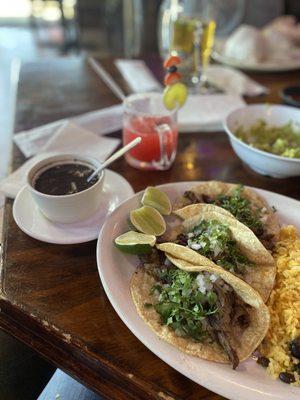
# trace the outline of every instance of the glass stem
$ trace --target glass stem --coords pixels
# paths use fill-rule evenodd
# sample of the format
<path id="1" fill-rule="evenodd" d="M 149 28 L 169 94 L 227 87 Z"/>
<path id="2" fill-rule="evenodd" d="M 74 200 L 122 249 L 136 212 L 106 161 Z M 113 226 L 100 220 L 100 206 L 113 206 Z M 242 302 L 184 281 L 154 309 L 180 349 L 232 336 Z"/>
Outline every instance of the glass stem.
<path id="1" fill-rule="evenodd" d="M 194 49 L 194 71 L 192 79 L 193 84 L 197 86 L 201 85 L 202 70 L 201 65 L 202 60 L 201 53 L 201 39 L 203 31 L 201 23 L 197 23 L 196 28 L 194 31 L 194 41 L 193 45 Z"/>

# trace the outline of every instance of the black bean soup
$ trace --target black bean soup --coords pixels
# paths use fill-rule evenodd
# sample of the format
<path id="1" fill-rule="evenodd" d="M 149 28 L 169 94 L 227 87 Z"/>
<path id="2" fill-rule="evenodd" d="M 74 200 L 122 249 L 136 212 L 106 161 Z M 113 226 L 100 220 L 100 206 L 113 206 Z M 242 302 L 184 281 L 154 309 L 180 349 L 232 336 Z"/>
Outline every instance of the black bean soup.
<path id="1" fill-rule="evenodd" d="M 95 184 L 98 180 L 100 176 L 97 176 L 87 183 L 87 179 L 95 170 L 95 169 L 86 165 L 74 162 L 75 163 L 70 162 L 56 165 L 45 170 L 38 176 L 34 183 L 34 188 L 39 192 L 50 195 L 68 195 L 80 192 L 89 188 Z"/>

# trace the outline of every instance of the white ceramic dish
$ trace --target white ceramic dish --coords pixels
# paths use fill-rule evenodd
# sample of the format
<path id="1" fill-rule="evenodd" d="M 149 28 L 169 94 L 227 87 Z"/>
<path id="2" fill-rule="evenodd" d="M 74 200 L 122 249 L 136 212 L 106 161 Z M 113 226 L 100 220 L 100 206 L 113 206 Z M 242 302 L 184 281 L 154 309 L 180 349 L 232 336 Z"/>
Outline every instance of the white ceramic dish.
<path id="1" fill-rule="evenodd" d="M 80 164 L 89 167 L 94 170 L 98 168 L 102 165 L 98 160 L 88 157 L 76 154 L 58 154 L 44 159 L 35 164 L 29 171 L 27 177 L 28 190 L 43 214 L 50 220 L 57 223 L 75 223 L 86 219 L 91 216 L 96 212 L 103 193 L 104 171 L 100 172 L 100 176 L 95 184 L 89 188 L 73 194 L 63 195 L 49 195 L 35 190 L 34 185 L 38 177 L 45 171 L 58 165 L 74 163 Z"/>
<path id="2" fill-rule="evenodd" d="M 300 110 L 294 107 L 279 105 L 258 104 L 244 107 L 236 110 L 229 114 L 224 123 L 224 128 L 229 137 L 232 146 L 237 155 L 252 169 L 260 174 L 278 178 L 285 178 L 293 176 L 300 176 L 300 159 L 287 158 L 263 151 L 250 146 L 236 137 L 234 133 L 240 125 L 247 129 L 260 119 L 266 121 L 268 125 L 281 126 L 289 122 L 300 123 Z"/>
<path id="3" fill-rule="evenodd" d="M 271 60 L 267 62 L 257 63 L 252 64 L 246 63 L 234 58 L 226 56 L 223 51 L 224 45 L 224 41 L 216 45 L 212 55 L 213 60 L 217 61 L 217 62 L 237 68 L 247 71 L 258 72 L 281 72 L 299 70 L 300 68 L 300 59 L 295 59 L 287 58 L 280 62 L 277 60 Z"/>
<path id="4" fill-rule="evenodd" d="M 97 259 L 99 274 L 104 288 L 111 303 L 120 317 L 127 326 L 140 341 L 165 362 L 184 375 L 199 384 L 229 399 L 236 400 L 299 400 L 300 388 L 292 387 L 279 381 L 273 381 L 263 368 L 251 359 L 243 362 L 235 372 L 229 366 L 203 360 L 183 353 L 159 338 L 144 322 L 137 313 L 130 294 L 130 280 L 138 263 L 138 257 L 126 255 L 114 247 L 112 239 L 128 230 L 127 220 L 129 211 L 139 206 L 142 195 L 142 191 L 121 204 L 111 215 L 107 220 L 100 233 L 97 248 Z M 279 213 L 281 223 L 292 223 L 300 228 L 299 202 L 290 198 L 262 190 L 257 190 L 269 203 L 275 206 Z M 158 186 L 173 200 L 197 182 L 180 182 Z"/>
<path id="5" fill-rule="evenodd" d="M 69 223 L 65 224 L 52 222 L 45 217 L 40 211 L 38 206 L 34 201 L 26 185 L 18 194 L 14 202 L 13 209 L 13 216 L 17 224 L 22 231 L 34 238 L 45 242 L 59 244 L 72 244 L 86 242 L 97 238 L 100 230 L 108 215 L 123 201 L 132 195 L 134 191 L 128 182 L 118 174 L 107 169 L 103 185 L 103 191 L 100 202 L 98 206 L 98 211 L 93 215 L 85 220 L 75 223 Z"/>

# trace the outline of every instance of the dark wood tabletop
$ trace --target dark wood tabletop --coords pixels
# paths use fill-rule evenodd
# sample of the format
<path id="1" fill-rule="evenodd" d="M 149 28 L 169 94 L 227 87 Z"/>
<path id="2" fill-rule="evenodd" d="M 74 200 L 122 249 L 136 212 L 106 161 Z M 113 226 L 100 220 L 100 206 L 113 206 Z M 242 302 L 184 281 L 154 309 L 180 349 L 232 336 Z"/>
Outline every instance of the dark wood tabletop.
<path id="1" fill-rule="evenodd" d="M 0 328 L 19 339 L 51 362 L 107 399 L 115 400 L 178 399 L 196 400 L 200 399 L 219 400 L 223 398 L 194 383 L 170 367 L 149 351 L 127 328 L 121 321 L 106 297 L 98 275 L 95 255 L 96 241 L 75 245 L 57 245 L 40 242 L 28 236 L 17 227 L 12 216 L 12 201 L 8 200 L 5 207 L 4 238 L 1 269 Z M 18 94 L 15 130 L 20 131 L 62 118 L 68 117 L 114 104 L 119 102 L 99 79 L 82 58 L 74 58 L 30 64 L 22 66 Z M 171 169 L 163 172 L 141 172 L 128 166 L 123 158 L 112 164 L 112 169 L 125 177 L 137 192 L 149 185 L 155 185 L 169 182 L 216 179 L 231 182 L 238 182 L 270 190 L 300 199 L 300 178 L 279 180 L 261 176 L 250 170 L 235 155 L 224 132 L 203 133 L 180 134 L 177 159 Z M 299 83 L 300 72 L 276 73 L 251 75 L 270 89 L 268 96 L 252 99 L 251 102 L 279 102 L 278 91 L 286 85 Z M 128 93 L 127 88 L 110 60 L 104 60 L 103 64 Z M 147 62 L 157 76 L 161 79 L 160 63 L 156 57 L 148 57 Z M 15 146 L 13 152 L 13 168 L 20 166 L 25 159 Z M 112 135 L 120 137 L 121 131 Z"/>

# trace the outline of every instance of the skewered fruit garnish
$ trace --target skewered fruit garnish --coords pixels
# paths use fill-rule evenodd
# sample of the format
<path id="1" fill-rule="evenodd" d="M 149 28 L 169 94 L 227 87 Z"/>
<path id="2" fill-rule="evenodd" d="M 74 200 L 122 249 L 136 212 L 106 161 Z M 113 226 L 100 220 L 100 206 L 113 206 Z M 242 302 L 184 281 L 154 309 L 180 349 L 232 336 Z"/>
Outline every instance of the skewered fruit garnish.
<path id="1" fill-rule="evenodd" d="M 164 91 L 163 96 L 164 103 L 167 109 L 171 110 L 177 107 L 182 107 L 187 99 L 188 93 L 187 87 L 182 83 L 178 82 L 173 85 L 169 86 L 166 87 Z"/>
<path id="2" fill-rule="evenodd" d="M 177 108 L 179 108 L 183 106 L 186 100 L 188 93 L 187 87 L 182 83 L 180 81 L 182 77 L 180 73 L 177 71 L 177 67 L 181 62 L 181 58 L 175 55 L 171 55 L 165 60 L 164 64 L 164 68 L 167 69 L 167 73 L 164 79 L 164 83 L 166 87 L 163 94 L 163 101 L 167 109 L 171 110 Z"/>
<path id="3" fill-rule="evenodd" d="M 166 70 L 167 69 L 175 65 L 175 66 L 180 64 L 181 62 L 181 61 L 180 57 L 175 55 L 170 55 L 164 62 L 163 66 Z"/>
<path id="4" fill-rule="evenodd" d="M 180 73 L 176 72 L 171 72 L 167 74 L 166 75 L 164 79 L 164 83 L 167 87 L 168 86 L 180 81 L 182 76 L 181 75 Z"/>

